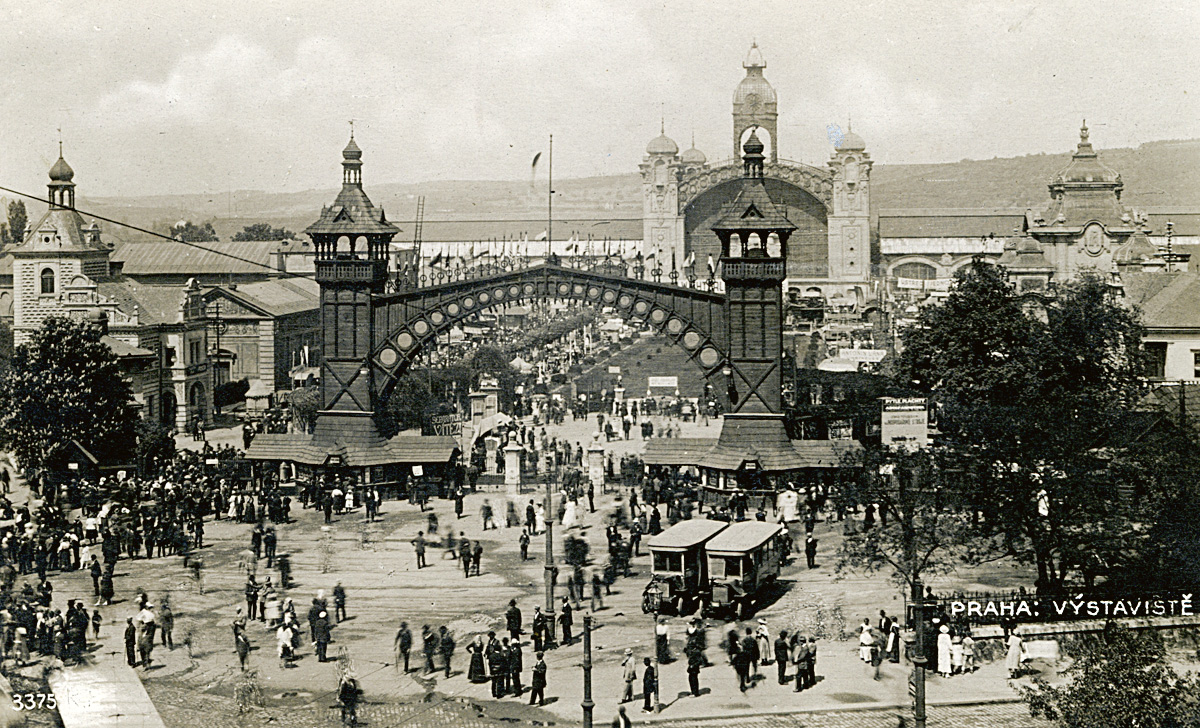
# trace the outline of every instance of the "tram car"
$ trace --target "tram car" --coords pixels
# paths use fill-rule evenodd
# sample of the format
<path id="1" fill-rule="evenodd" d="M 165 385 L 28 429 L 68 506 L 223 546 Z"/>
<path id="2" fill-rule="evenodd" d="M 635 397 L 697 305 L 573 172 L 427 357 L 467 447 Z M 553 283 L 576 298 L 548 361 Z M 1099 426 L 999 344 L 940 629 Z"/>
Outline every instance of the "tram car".
<path id="1" fill-rule="evenodd" d="M 704 548 L 709 541 L 730 527 L 726 522 L 703 519 L 682 520 L 647 541 L 652 561 L 652 576 L 643 593 L 643 613 L 671 612 L 682 615 L 700 608 L 707 599 L 709 590 L 708 563 Z"/>
<path id="2" fill-rule="evenodd" d="M 785 525 L 758 521 L 744 521 L 731 524 L 704 544 L 709 584 L 705 611 L 710 614 L 731 614 L 740 619 L 746 618 L 759 603 L 763 595 L 777 580 L 782 563 L 787 554 L 789 539 Z"/>

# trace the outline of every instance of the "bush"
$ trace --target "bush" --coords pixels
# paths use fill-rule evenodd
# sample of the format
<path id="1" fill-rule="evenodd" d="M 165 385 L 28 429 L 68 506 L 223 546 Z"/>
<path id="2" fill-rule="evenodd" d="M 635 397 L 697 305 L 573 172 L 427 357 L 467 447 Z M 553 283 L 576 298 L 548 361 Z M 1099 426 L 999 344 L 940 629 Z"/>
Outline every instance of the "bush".
<path id="1" fill-rule="evenodd" d="M 248 379 L 244 378 L 237 381 L 225 382 L 217 386 L 214 393 L 215 405 L 219 408 L 244 401 L 250 386 Z"/>

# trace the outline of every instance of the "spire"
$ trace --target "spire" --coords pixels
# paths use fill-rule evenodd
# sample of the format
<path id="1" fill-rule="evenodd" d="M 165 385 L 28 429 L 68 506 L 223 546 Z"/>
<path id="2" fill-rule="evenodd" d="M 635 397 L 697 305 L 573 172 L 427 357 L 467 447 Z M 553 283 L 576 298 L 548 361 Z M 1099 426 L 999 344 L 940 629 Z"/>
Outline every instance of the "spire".
<path id="1" fill-rule="evenodd" d="M 744 175 L 749 178 L 763 178 L 763 171 L 764 157 L 763 153 L 765 146 L 757 136 L 756 131 L 758 127 L 754 127 L 743 146 Z"/>
<path id="2" fill-rule="evenodd" d="M 1095 156 L 1095 152 L 1089 138 L 1089 131 L 1084 118 L 1080 130 L 1080 139 L 1075 156 Z"/>
<path id="3" fill-rule="evenodd" d="M 350 123 L 351 132 L 349 141 L 343 152 L 343 184 L 361 187 L 362 151 L 355 142 L 353 128 L 353 119 Z"/>

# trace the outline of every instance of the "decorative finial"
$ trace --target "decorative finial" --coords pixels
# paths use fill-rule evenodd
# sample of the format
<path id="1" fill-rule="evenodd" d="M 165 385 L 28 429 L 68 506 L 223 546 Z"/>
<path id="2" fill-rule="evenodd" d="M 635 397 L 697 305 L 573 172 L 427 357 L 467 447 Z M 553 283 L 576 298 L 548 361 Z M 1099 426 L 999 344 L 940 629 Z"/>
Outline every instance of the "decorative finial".
<path id="1" fill-rule="evenodd" d="M 61 159 L 63 156 L 63 145 L 62 130 L 60 125 L 57 129 L 59 137 L 58 144 L 59 145 L 60 157 Z"/>
<path id="2" fill-rule="evenodd" d="M 1083 119 L 1082 124 L 1080 131 L 1081 142 L 1087 143 L 1089 137 L 1089 133 L 1088 128 L 1086 124 L 1086 119 Z"/>
<path id="3" fill-rule="evenodd" d="M 848 125 L 847 129 L 848 133 L 853 131 L 852 130 L 852 114 L 848 114 Z"/>
<path id="4" fill-rule="evenodd" d="M 353 118 L 348 121 L 350 128 L 350 139 L 353 140 L 354 138 L 354 122 Z"/>

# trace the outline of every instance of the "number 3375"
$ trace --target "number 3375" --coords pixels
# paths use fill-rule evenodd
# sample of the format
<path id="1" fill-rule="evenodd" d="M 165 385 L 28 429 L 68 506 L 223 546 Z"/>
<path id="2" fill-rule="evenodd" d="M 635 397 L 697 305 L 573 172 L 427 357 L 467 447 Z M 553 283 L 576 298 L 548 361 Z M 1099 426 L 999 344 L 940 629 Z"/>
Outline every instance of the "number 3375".
<path id="1" fill-rule="evenodd" d="M 55 695 L 44 693 L 14 693 L 12 697 L 14 708 L 19 711 L 26 710 L 48 709 L 53 710 L 57 708 L 57 701 Z"/>

